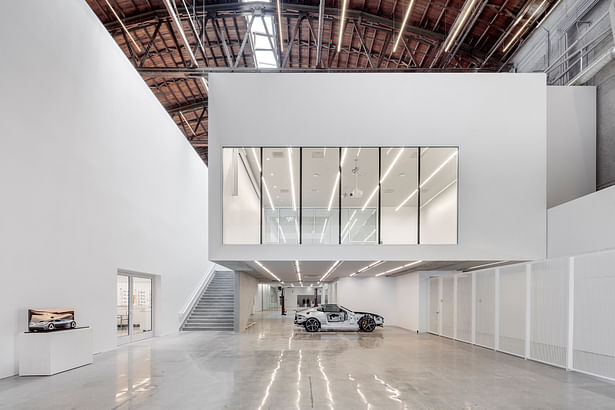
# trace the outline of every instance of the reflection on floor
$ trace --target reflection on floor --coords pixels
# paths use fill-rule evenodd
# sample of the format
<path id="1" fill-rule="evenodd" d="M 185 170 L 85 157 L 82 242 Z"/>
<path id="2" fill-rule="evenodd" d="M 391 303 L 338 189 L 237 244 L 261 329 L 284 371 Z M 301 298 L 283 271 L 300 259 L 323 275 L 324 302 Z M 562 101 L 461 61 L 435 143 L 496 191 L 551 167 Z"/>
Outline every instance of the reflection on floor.
<path id="1" fill-rule="evenodd" d="M 95 356 L 95 364 L 50 377 L 32 378 L 11 378 L 0 380 L 0 408 L 107 409 L 364 409 L 446 408 L 478 407 L 487 408 L 516 407 L 529 408 L 615 408 L 615 385 L 597 379 L 431 335 L 420 335 L 394 327 L 379 328 L 373 333 L 338 332 L 310 334 L 292 324 L 292 311 L 283 319 L 276 313 L 258 314 L 254 325 L 244 335 L 216 332 L 191 332 L 139 342 Z"/>

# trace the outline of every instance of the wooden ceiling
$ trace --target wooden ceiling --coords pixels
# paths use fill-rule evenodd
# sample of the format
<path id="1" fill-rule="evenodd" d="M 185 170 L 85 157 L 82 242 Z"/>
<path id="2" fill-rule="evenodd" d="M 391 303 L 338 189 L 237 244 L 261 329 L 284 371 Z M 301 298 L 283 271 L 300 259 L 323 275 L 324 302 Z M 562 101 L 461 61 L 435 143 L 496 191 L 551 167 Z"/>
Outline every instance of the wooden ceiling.
<path id="1" fill-rule="evenodd" d="M 194 58 L 184 45 L 182 34 L 175 24 L 164 0 L 86 0 L 93 10 L 203 159 L 207 162 L 207 90 L 201 78 L 214 71 L 256 71 L 252 38 L 246 35 L 250 20 L 271 15 L 275 24 L 275 45 L 280 63 L 277 71 L 495 71 L 507 70 L 507 61 L 552 5 L 551 0 L 466 0 L 473 5 L 451 48 L 445 52 L 446 40 L 464 8 L 464 0 L 325 0 L 321 7 L 320 0 L 284 0 L 280 2 L 281 29 L 278 29 L 278 11 L 275 2 L 254 2 L 183 0 L 171 0 Z M 412 6 L 402 37 L 394 53 L 393 48 L 410 1 Z M 341 45 L 338 46 L 343 1 L 347 1 Z"/>

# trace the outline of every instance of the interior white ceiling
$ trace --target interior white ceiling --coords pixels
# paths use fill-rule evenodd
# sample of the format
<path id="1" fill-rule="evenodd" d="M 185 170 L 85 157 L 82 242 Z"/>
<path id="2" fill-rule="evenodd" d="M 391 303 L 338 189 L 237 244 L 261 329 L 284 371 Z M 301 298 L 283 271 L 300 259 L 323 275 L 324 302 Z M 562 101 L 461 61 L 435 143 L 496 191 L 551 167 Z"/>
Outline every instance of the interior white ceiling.
<path id="1" fill-rule="evenodd" d="M 397 276 L 411 272 L 420 271 L 461 271 L 485 265 L 499 266 L 509 263 L 516 263 L 520 261 L 425 261 L 412 266 L 392 272 L 382 276 Z M 303 284 L 317 283 L 335 261 L 298 261 Z M 299 284 L 294 261 L 260 261 L 264 266 L 287 284 Z M 273 278 L 263 269 L 253 261 L 227 261 L 218 263 L 234 270 L 247 273 L 264 282 L 270 282 Z M 376 261 L 343 261 L 325 278 L 324 282 L 331 282 L 343 277 L 345 277 Z M 355 275 L 356 278 L 367 277 L 373 277 L 379 273 L 414 262 L 410 261 L 385 261 L 380 264 Z"/>

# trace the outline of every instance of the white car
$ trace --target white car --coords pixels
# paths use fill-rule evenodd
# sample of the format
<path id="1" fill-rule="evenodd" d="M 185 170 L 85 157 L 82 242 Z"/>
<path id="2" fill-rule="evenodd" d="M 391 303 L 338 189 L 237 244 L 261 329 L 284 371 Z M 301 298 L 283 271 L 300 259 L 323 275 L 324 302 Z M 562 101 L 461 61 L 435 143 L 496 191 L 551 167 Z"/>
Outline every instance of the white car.
<path id="1" fill-rule="evenodd" d="M 344 307 L 333 304 L 325 304 L 316 308 L 312 308 L 296 312 L 294 321 L 295 325 L 304 326 L 308 332 L 316 332 L 320 330 L 357 330 L 367 332 L 371 332 L 378 326 L 383 326 L 384 320 L 382 316 L 376 314 L 364 312 L 354 312 Z"/>

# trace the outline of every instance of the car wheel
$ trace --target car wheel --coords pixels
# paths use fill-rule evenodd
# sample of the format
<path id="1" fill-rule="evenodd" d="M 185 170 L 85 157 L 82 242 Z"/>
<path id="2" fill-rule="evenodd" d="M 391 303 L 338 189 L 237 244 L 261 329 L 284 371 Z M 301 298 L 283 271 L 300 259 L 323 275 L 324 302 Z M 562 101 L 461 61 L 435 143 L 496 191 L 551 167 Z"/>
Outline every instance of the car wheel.
<path id="1" fill-rule="evenodd" d="M 365 315 L 361 318 L 359 322 L 359 327 L 361 331 L 368 332 L 373 332 L 376 327 L 376 324 L 374 319 L 370 316 Z"/>
<path id="2" fill-rule="evenodd" d="M 47 326 L 47 330 L 54 330 L 55 328 L 54 324 L 50 323 Z"/>
<path id="3" fill-rule="evenodd" d="M 320 326 L 320 322 L 315 318 L 309 318 L 305 323 L 305 329 L 309 332 L 316 332 L 319 330 Z"/>
<path id="4" fill-rule="evenodd" d="M 70 327 L 72 328 L 76 328 L 76 323 L 77 322 L 73 321 L 70 323 Z"/>

